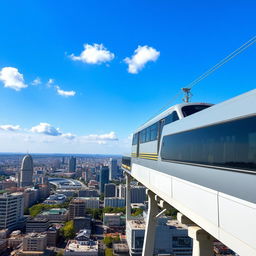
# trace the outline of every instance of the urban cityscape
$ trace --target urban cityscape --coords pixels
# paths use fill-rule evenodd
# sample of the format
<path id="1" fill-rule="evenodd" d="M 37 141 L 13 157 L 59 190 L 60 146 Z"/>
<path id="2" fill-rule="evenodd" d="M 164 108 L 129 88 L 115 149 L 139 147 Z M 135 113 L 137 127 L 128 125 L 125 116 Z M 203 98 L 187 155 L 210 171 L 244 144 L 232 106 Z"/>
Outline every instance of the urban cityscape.
<path id="1" fill-rule="evenodd" d="M 131 181 L 130 195 L 131 207 L 131 218 L 127 220 L 126 211 L 126 184 L 124 172 L 121 167 L 121 156 L 107 156 L 87 155 L 81 156 L 53 155 L 29 155 L 4 154 L 0 156 L 1 176 L 0 187 L 1 191 L 0 200 L 1 204 L 0 211 L 0 250 L 2 255 L 24 256 L 29 255 L 61 255 L 68 256 L 87 255 L 91 256 L 102 255 L 141 255 L 142 251 L 145 229 L 145 221 L 147 213 L 147 203 L 146 188 L 135 180 Z M 192 241 L 188 234 L 187 226 L 177 221 L 177 211 L 173 208 L 158 218 L 154 255 L 192 255 Z M 215 240 L 214 249 L 217 255 L 232 253 L 229 249 L 219 242 Z"/>
<path id="2" fill-rule="evenodd" d="M 256 256 L 256 93 L 255 84 L 256 48 L 255 19 L 256 1 L 224 0 L 207 1 L 199 0 L 157 0 L 111 0 L 107 1 L 69 0 L 55 1 L 47 0 L 0 1 L 1 38 L 0 43 L 0 256 Z"/>

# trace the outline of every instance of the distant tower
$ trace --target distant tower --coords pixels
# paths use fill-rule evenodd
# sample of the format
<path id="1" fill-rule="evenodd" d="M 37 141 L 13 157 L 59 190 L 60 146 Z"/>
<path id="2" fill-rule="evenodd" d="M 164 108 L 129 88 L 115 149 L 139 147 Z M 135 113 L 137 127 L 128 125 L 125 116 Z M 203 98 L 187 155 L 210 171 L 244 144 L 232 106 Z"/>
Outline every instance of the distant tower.
<path id="1" fill-rule="evenodd" d="M 23 160 L 22 161 L 21 169 L 20 174 L 20 186 L 22 187 L 29 186 L 33 185 L 32 181 L 33 173 L 33 160 L 31 156 L 31 155 L 27 154 L 29 155 L 24 156 Z"/>
<path id="2" fill-rule="evenodd" d="M 76 170 L 76 158 L 72 156 L 69 161 L 69 172 L 75 172 Z"/>
<path id="3" fill-rule="evenodd" d="M 109 167 L 109 180 L 113 180 L 117 178 L 118 174 L 117 160 L 115 159 L 110 158 Z"/>
<path id="4" fill-rule="evenodd" d="M 106 166 L 102 166 L 100 170 L 100 192 L 101 194 L 104 193 L 105 189 L 105 184 L 108 184 L 109 182 L 109 168 Z"/>

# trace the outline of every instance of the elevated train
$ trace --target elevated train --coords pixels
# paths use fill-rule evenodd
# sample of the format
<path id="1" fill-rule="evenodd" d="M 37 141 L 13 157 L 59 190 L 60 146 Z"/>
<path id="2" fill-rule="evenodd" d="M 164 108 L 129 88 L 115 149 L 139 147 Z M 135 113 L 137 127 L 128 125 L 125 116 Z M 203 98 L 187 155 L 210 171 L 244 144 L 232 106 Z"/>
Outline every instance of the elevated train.
<path id="1" fill-rule="evenodd" d="M 219 104 L 214 105 L 203 103 L 184 103 L 173 106 L 140 127 L 134 132 L 132 141 L 131 164 L 128 158 L 123 158 L 123 165 L 130 169 L 136 178 L 136 171 L 140 166 L 147 170 L 147 168 L 179 178 L 253 203 L 256 203 L 256 90 L 254 90 Z"/>
<path id="2" fill-rule="evenodd" d="M 138 128 L 133 134 L 131 157 L 123 157 L 123 169 L 133 177 L 182 213 L 217 239 L 229 247 L 241 256 L 256 255 L 256 127 L 256 89 L 216 105 L 200 103 L 179 104 L 170 108 Z"/>

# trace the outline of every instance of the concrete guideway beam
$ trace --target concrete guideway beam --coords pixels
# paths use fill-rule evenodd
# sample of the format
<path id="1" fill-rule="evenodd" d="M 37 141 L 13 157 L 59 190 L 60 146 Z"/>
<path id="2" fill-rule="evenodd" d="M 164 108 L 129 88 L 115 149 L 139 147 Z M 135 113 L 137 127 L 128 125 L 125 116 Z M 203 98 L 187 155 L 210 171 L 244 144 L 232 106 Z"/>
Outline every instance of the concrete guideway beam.
<path id="1" fill-rule="evenodd" d="M 157 221 L 157 217 L 156 217 L 159 211 L 158 206 L 155 195 L 152 191 L 148 190 L 147 192 L 148 196 L 148 214 L 147 218 L 146 225 L 144 240 L 143 247 L 142 256 L 152 256 L 154 252 L 155 234 Z"/>
<path id="2" fill-rule="evenodd" d="M 188 226 L 188 236 L 192 238 L 193 240 L 193 256 L 212 256 L 213 254 L 213 245 L 214 237 L 213 237 L 208 233 L 200 227 L 198 226 L 192 221 L 184 215 L 183 214 L 179 212 L 177 215 L 177 219 L 179 222 Z"/>
<path id="3" fill-rule="evenodd" d="M 192 238 L 193 240 L 193 252 L 192 256 L 212 256 L 213 254 L 213 243 L 214 239 L 211 235 L 201 228 L 197 226 L 189 226 L 188 229 L 188 236 Z"/>

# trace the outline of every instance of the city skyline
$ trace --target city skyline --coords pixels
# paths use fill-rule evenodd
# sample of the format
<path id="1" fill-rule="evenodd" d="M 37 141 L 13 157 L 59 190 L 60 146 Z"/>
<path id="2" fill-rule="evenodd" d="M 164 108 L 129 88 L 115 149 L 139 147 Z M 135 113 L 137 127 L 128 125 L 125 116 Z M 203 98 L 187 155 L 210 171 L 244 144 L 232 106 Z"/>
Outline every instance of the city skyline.
<path id="1" fill-rule="evenodd" d="M 82 153 L 117 154 L 129 154 L 131 146 L 131 134 L 139 126 L 151 117 L 177 94 L 183 87 L 248 40 L 253 36 L 255 21 L 253 17 L 256 4 L 252 1 L 247 1 L 247 5 L 238 1 L 216 1 L 210 4 L 202 1 L 191 2 L 187 1 L 173 2 L 123 1 L 117 4 L 113 2 L 101 2 L 100 9 L 97 3 L 80 1 L 73 3 L 64 0 L 61 4 L 48 1 L 40 2 L 28 1 L 15 4 L 15 10 L 9 1 L 0 5 L 3 14 L 0 19 L 2 25 L 0 47 L 0 106 L 1 110 L 0 125 L 1 152 L 59 153 L 76 154 Z M 253 89 L 256 81 L 254 74 L 256 47 L 253 46 L 196 86 L 192 91 L 193 95 L 192 101 L 201 102 L 218 103 Z M 170 104 L 181 103 L 182 95 Z"/>

